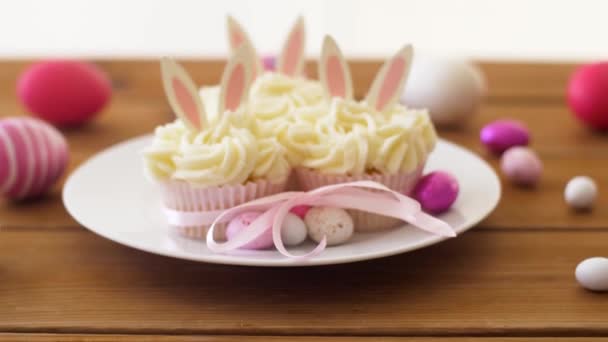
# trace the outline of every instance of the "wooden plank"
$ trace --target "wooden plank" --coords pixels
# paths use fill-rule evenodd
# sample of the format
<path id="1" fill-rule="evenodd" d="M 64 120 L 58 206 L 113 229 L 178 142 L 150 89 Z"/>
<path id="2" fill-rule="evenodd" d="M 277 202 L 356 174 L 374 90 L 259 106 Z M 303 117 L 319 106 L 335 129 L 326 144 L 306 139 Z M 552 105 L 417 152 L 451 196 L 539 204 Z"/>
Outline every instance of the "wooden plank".
<path id="1" fill-rule="evenodd" d="M 320 267 L 283 269 L 221 266 L 187 262 L 144 253 L 120 246 L 89 233 L 74 230 L 57 233 L 47 230 L 7 229 L 0 233 L 0 331 L 13 332 L 183 334 L 326 335 L 439 336 L 608 336 L 608 296 L 587 292 L 576 284 L 572 273 L 578 262 L 586 257 L 605 254 L 608 235 L 606 231 L 574 230 L 550 232 L 526 231 L 475 230 L 456 239 L 409 254 L 360 263 Z"/>

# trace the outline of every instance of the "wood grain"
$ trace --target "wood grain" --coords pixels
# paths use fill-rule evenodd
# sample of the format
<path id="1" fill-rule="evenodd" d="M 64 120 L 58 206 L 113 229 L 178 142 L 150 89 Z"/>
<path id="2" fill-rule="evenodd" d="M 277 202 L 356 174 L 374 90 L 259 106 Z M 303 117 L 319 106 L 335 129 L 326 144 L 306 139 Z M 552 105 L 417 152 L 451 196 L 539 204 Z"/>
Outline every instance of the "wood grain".
<path id="1" fill-rule="evenodd" d="M 282 269 L 222 266 L 187 262 L 139 252 L 82 231 L 64 230 L 7 229 L 2 232 L 0 243 L 0 331 L 20 333 L 37 332 L 89 333 L 188 334 L 347 335 L 426 336 L 595 336 L 608 335 L 608 297 L 583 290 L 574 282 L 573 271 L 577 263 L 587 257 L 606 253 L 607 231 L 577 230 L 544 232 L 524 231 L 474 230 L 456 239 L 413 253 L 361 263 L 320 267 Z"/>

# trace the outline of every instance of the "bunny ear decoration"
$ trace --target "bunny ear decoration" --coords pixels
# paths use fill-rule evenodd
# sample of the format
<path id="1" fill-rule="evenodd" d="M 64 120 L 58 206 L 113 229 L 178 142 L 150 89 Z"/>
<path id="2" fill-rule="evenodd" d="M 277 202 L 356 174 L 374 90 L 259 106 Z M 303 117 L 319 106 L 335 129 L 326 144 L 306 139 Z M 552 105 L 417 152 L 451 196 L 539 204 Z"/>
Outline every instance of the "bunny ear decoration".
<path id="1" fill-rule="evenodd" d="M 323 43 L 321 58 L 319 62 L 319 75 L 327 98 L 338 97 L 346 99 L 352 99 L 353 95 L 353 90 L 351 74 L 347 64 L 339 48 L 334 40 L 331 36 L 326 36 Z"/>
<path id="2" fill-rule="evenodd" d="M 390 60 L 386 61 L 377 74 L 366 97 L 366 101 L 373 107 L 380 111 L 395 103 L 399 99 L 409 72 L 413 55 L 413 49 L 411 45 L 406 45 L 394 56 Z"/>
<path id="3" fill-rule="evenodd" d="M 243 28 L 233 16 L 227 15 L 227 31 L 231 53 L 235 53 L 242 45 L 249 45 L 252 51 L 252 57 L 255 62 L 254 67 L 254 78 L 262 73 L 263 69 L 262 61 L 254 47 L 254 46 L 249 36 Z"/>
<path id="4" fill-rule="evenodd" d="M 168 58 L 163 58 L 161 61 L 161 71 L 164 89 L 171 107 L 175 113 L 189 128 L 197 131 L 203 129 L 206 125 L 206 117 L 203 105 L 197 91 L 196 85 L 185 70 L 177 63 L 173 60 Z"/>
<path id="5" fill-rule="evenodd" d="M 303 74 L 304 63 L 305 31 L 304 19 L 300 16 L 296 21 L 283 46 L 280 57 L 277 62 L 277 71 L 289 76 L 295 76 Z"/>
<path id="6" fill-rule="evenodd" d="M 252 50 L 248 44 L 244 44 L 233 53 L 226 66 L 222 76 L 219 103 L 218 114 L 221 115 L 226 111 L 235 111 L 247 96 L 249 87 L 253 79 L 253 75 Z"/>

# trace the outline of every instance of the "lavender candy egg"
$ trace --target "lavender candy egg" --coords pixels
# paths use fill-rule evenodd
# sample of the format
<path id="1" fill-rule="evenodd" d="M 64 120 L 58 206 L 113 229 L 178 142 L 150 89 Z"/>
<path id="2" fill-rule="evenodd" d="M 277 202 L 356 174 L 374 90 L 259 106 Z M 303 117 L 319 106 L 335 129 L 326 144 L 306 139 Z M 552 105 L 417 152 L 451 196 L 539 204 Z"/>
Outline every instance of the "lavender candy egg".
<path id="1" fill-rule="evenodd" d="M 306 213 L 305 222 L 308 229 L 308 234 L 313 241 L 320 242 L 325 236 L 327 239 L 327 245 L 339 245 L 351 238 L 354 232 L 354 224 L 351 216 L 343 209 L 331 207 L 313 207 Z"/>
<path id="2" fill-rule="evenodd" d="M 507 178 L 516 184 L 527 186 L 532 186 L 536 184 L 540 178 L 543 168 L 542 163 L 538 156 L 530 149 L 526 147 L 521 147 L 519 146 L 508 149 L 501 157 L 501 170 Z"/>
<path id="3" fill-rule="evenodd" d="M 459 191 L 459 184 L 455 177 L 446 172 L 440 171 L 436 171 L 426 175 L 420 179 L 413 190 L 412 195 L 417 201 L 419 201 L 424 211 L 433 214 L 439 214 L 445 212 L 451 207 L 457 198 Z"/>
<path id="4" fill-rule="evenodd" d="M 480 133 L 481 142 L 492 152 L 496 154 L 500 154 L 513 146 L 527 146 L 530 140 L 528 128 L 521 122 L 513 120 L 497 120 L 483 127 Z"/>
<path id="5" fill-rule="evenodd" d="M 245 212 L 232 219 L 229 223 L 226 230 L 226 237 L 229 241 L 233 239 L 242 231 L 248 228 L 253 221 L 263 213 L 259 212 Z M 241 249 L 248 249 L 252 250 L 267 249 L 274 246 L 271 227 L 267 227 L 269 228 L 261 235 L 254 240 L 241 247 Z"/>
<path id="6" fill-rule="evenodd" d="M 69 153 L 67 142 L 61 133 L 49 124 L 37 119 L 29 118 L 14 117 L 0 120 L 0 194 L 15 200 L 37 197 L 45 193 L 58 180 L 65 170 L 68 163 Z"/>

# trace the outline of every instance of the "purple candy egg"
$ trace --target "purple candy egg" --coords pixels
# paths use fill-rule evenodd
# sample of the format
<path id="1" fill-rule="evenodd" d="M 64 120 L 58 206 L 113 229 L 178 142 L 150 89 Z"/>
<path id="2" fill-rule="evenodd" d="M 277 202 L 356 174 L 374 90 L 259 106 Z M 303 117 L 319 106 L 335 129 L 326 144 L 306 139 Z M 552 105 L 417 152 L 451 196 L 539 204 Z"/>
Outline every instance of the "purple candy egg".
<path id="1" fill-rule="evenodd" d="M 459 190 L 458 182 L 454 176 L 446 172 L 440 171 L 436 171 L 426 175 L 419 180 L 414 189 L 412 195 L 421 205 L 426 212 L 433 214 L 439 214 L 448 210 L 456 200 Z"/>
<path id="2" fill-rule="evenodd" d="M 541 176 L 543 167 L 540 159 L 532 150 L 526 147 L 514 147 L 507 150 L 501 157 L 501 169 L 505 176 L 517 185 L 531 186 L 537 183 Z"/>
<path id="3" fill-rule="evenodd" d="M 527 127 L 521 122 L 513 120 L 497 120 L 483 127 L 480 133 L 481 142 L 493 153 L 500 154 L 511 147 L 516 146 L 524 146 L 529 144 L 529 133 Z"/>
<path id="4" fill-rule="evenodd" d="M 269 55 L 262 57 L 262 63 L 265 71 L 274 71 L 276 67 L 276 59 L 274 55 Z"/>
<path id="5" fill-rule="evenodd" d="M 246 212 L 237 216 L 230 221 L 227 227 L 226 236 L 229 241 L 238 235 L 242 231 L 248 228 L 253 221 L 263 213 L 257 212 Z M 274 244 L 272 234 L 272 229 L 269 227 L 265 232 L 254 240 L 241 247 L 243 249 L 250 249 L 254 250 L 271 248 Z"/>

